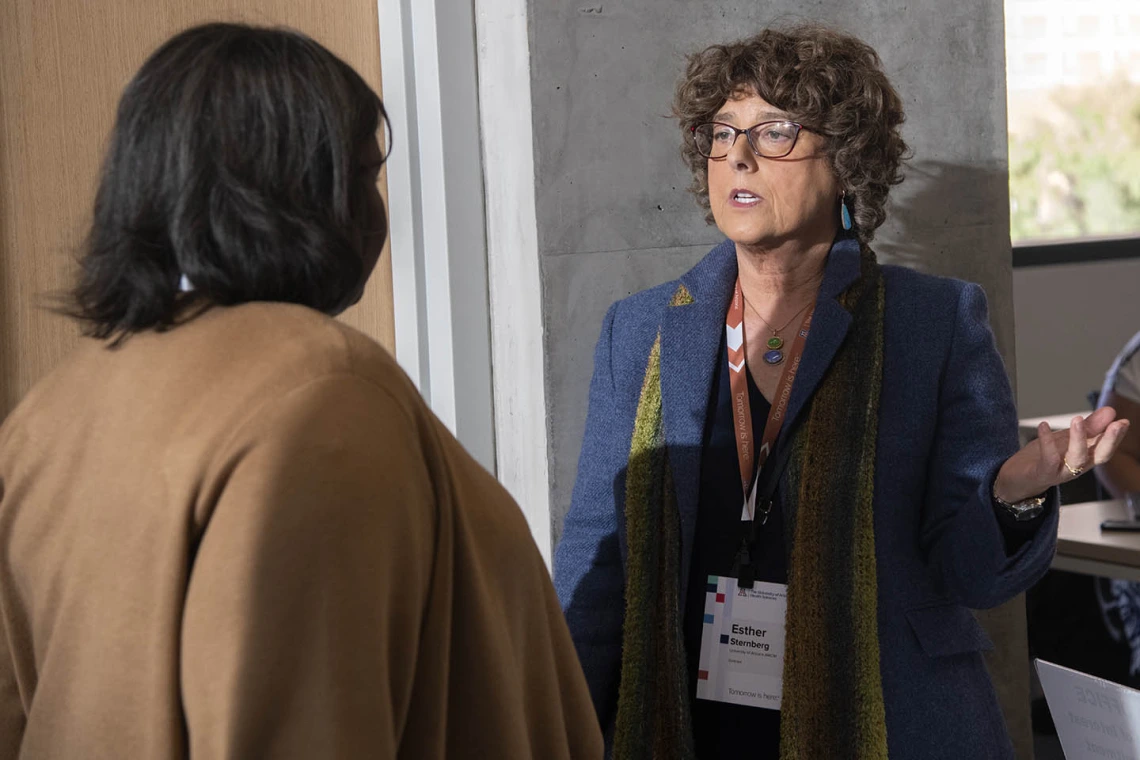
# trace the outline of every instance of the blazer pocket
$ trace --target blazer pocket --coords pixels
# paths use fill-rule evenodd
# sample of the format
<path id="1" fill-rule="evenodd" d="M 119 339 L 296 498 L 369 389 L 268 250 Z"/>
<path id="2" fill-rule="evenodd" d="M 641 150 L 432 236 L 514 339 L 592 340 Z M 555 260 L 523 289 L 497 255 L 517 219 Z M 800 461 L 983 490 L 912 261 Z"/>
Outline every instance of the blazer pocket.
<path id="1" fill-rule="evenodd" d="M 932 658 L 994 650 L 994 644 L 970 611 L 954 602 L 939 605 L 907 610 L 905 614 L 910 625 L 915 634 L 924 653 Z"/>

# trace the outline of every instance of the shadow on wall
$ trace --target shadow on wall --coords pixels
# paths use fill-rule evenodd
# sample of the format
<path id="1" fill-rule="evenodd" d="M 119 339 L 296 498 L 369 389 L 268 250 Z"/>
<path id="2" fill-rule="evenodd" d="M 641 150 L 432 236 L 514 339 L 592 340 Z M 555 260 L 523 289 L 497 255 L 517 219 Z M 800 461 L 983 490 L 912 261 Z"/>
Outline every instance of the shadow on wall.
<path id="1" fill-rule="evenodd" d="M 950 276 L 981 281 L 963 270 L 963 265 L 972 262 L 954 254 L 962 252 L 962 244 L 1000 243 L 1002 250 L 1009 251 L 1009 175 L 1003 165 L 983 166 L 952 164 L 936 161 L 918 161 L 905 165 L 906 179 L 891 192 L 887 220 L 873 244 L 885 262 L 900 264 L 936 275 Z M 985 267 L 985 271 L 1009 267 L 1009 259 L 991 262 L 995 267 Z"/>
<path id="2" fill-rule="evenodd" d="M 916 161 L 905 166 L 905 181 L 892 191 L 888 209 L 888 220 L 873 243 L 883 262 L 903 265 L 936 275 L 951 276 L 987 284 L 984 275 L 1009 268 L 1010 259 L 1005 257 L 978 263 L 959 253 L 976 252 L 976 246 L 984 243 L 996 250 L 1010 251 L 1008 174 L 1004 166 L 966 166 L 934 161 Z M 978 276 L 973 276 L 971 269 L 978 269 Z"/>
<path id="3" fill-rule="evenodd" d="M 905 181 L 892 191 L 888 207 L 888 219 L 872 243 L 882 263 L 898 264 L 931 274 L 958 278 L 980 284 L 987 292 L 991 321 L 999 350 L 1005 360 L 1012 384 L 1016 387 L 1014 356 L 1014 323 L 1012 289 L 1012 248 L 1010 243 L 1008 174 L 1004 164 L 964 165 L 933 161 L 916 161 L 905 166 Z"/>

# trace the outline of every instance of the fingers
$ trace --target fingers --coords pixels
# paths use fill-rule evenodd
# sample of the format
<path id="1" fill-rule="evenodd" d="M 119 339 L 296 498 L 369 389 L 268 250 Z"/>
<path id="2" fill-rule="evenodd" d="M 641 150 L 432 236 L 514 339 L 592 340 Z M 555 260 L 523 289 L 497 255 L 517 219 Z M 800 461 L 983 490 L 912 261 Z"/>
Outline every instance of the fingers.
<path id="1" fill-rule="evenodd" d="M 1045 471 L 1051 476 L 1062 467 L 1062 450 L 1057 441 L 1058 435 L 1054 433 L 1046 422 L 1041 422 L 1037 430 L 1037 440 L 1040 447 L 1042 463 Z"/>
<path id="2" fill-rule="evenodd" d="M 1098 408 L 1096 411 L 1084 418 L 1086 436 L 1091 438 L 1103 433 L 1114 420 L 1116 417 L 1116 410 L 1109 406 Z"/>
<path id="3" fill-rule="evenodd" d="M 1073 418 L 1069 431 L 1068 440 L 1068 445 L 1063 461 L 1066 471 L 1065 473 L 1070 479 L 1076 477 L 1089 467 L 1092 463 L 1089 451 L 1089 443 L 1088 439 L 1089 433 L 1087 423 L 1085 418 L 1079 416 Z"/>
<path id="4" fill-rule="evenodd" d="M 1099 442 L 1094 445 L 1092 451 L 1093 465 L 1102 465 L 1111 459 L 1119 447 L 1130 427 L 1130 422 L 1126 419 L 1116 421 L 1109 425 Z"/>

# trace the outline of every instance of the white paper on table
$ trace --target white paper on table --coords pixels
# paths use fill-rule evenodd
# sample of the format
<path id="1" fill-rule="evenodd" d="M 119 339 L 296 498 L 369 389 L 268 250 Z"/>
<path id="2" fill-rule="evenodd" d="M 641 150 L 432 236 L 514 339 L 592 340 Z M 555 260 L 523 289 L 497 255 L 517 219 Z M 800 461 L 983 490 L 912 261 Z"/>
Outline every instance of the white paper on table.
<path id="1" fill-rule="evenodd" d="M 1037 659 L 1035 664 L 1066 760 L 1140 760 L 1140 691 Z"/>

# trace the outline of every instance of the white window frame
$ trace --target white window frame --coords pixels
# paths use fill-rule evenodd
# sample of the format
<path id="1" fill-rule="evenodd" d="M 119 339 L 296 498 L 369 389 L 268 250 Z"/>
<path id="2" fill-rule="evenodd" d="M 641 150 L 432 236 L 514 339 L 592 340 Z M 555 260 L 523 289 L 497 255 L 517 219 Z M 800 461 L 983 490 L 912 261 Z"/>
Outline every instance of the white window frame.
<path id="1" fill-rule="evenodd" d="M 498 477 L 521 506 L 542 555 L 549 565 L 552 552 L 543 333 L 532 152 L 516 146 L 533 146 L 526 0 L 378 0 L 384 102 L 393 124 L 394 150 L 387 169 L 397 358 L 436 413 L 475 457 Z"/>

